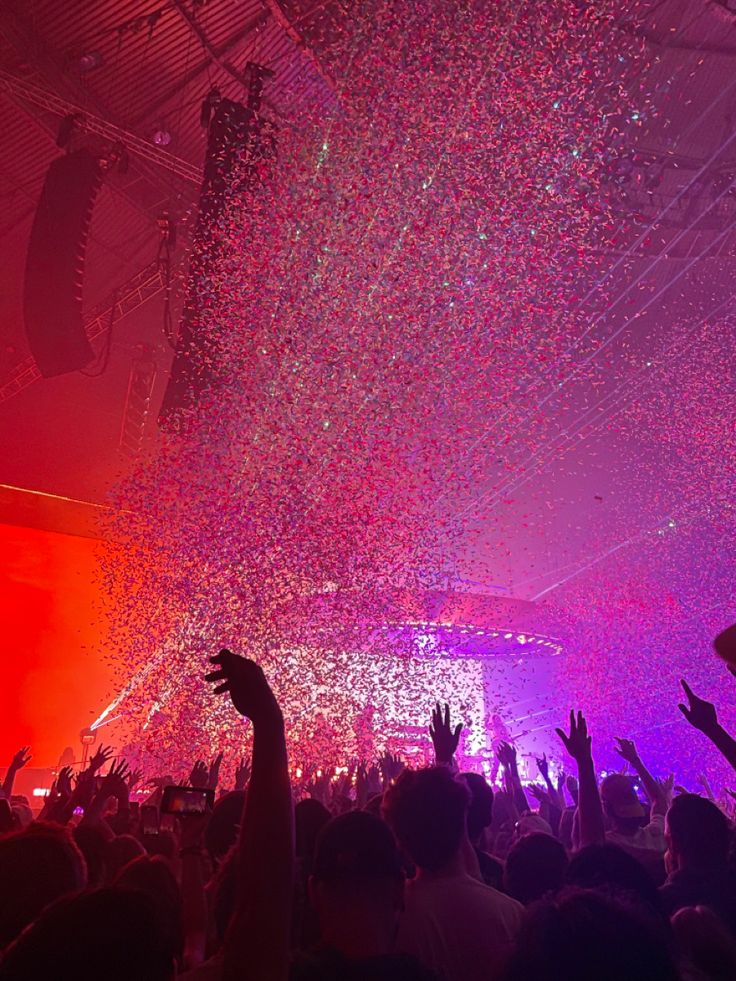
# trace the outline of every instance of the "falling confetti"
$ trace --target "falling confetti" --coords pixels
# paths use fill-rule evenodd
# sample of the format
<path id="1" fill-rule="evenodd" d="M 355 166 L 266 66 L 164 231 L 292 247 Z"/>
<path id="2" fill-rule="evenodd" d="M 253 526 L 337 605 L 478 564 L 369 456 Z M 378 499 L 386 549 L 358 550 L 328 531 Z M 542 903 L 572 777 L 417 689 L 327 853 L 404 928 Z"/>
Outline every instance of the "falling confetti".
<path id="1" fill-rule="evenodd" d="M 227 644 L 263 663 L 284 707 L 295 758 L 337 745 L 341 760 L 360 752 L 360 717 L 366 705 L 425 713 L 435 691 L 472 707 L 477 679 L 438 666 L 431 680 L 405 652 L 388 650 L 374 636 L 400 597 L 415 597 L 439 585 L 490 532 L 497 536 L 476 579 L 493 581 L 507 549 L 501 531 L 508 513 L 533 540 L 536 517 L 516 514 L 517 491 L 546 468 L 565 466 L 574 479 L 578 443 L 652 426 L 673 463 L 684 525 L 696 520 L 699 499 L 723 501 L 723 472 L 713 462 L 734 446 L 726 408 L 714 393 L 719 366 L 732 348 L 724 333 L 681 318 L 679 339 L 690 329 L 704 370 L 680 376 L 673 338 L 654 339 L 646 356 L 609 340 L 619 321 L 607 317 L 615 286 L 601 278 L 600 253 L 619 233 L 613 164 L 648 103 L 645 89 L 631 80 L 646 77 L 646 54 L 617 3 L 553 0 L 533 5 L 395 0 L 363 4 L 319 52 L 336 79 L 336 101 L 279 126 L 276 158 L 263 160 L 255 187 L 233 195 L 216 231 L 221 252 L 212 282 L 201 284 L 214 380 L 182 435 L 164 435 L 160 452 L 117 489 L 118 516 L 112 532 L 130 560 L 107 563 L 105 585 L 119 687 L 114 711 L 125 714 L 138 745 L 167 765 L 245 737 L 230 708 L 211 700 L 202 681 L 207 656 Z M 593 542 L 585 595 L 574 566 L 564 569 L 549 599 L 581 623 L 570 690 L 598 713 L 604 690 L 614 718 L 618 710 L 610 662 L 628 638 L 606 657 L 600 641 L 624 608 L 636 622 L 664 616 L 662 603 L 643 603 L 635 585 L 609 589 L 611 563 L 625 562 L 626 550 L 604 533 Z M 640 526 L 621 529 L 621 540 L 656 541 L 665 503 L 653 500 L 642 505 Z M 634 322 L 652 289 L 627 309 L 621 324 Z M 616 531 L 615 502 L 595 497 Z M 687 418 L 692 401 L 707 408 L 693 428 Z M 541 700 L 565 712 L 558 692 L 545 692 Z M 650 485 L 657 462 L 640 463 Z M 590 581 L 597 583 L 598 607 L 588 601 Z M 692 467 L 692 428 L 700 461 Z M 555 586 L 546 578 L 531 593 Z"/>

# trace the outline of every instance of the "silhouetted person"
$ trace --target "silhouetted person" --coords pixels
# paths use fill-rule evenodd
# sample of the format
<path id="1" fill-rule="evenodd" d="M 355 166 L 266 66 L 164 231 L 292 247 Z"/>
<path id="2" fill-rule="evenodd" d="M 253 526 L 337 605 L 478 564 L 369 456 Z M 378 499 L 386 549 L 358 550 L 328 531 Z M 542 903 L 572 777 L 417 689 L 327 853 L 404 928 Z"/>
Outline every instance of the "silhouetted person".
<path id="1" fill-rule="evenodd" d="M 391 831 L 381 819 L 365 812 L 356 811 L 335 818 L 325 826 L 318 839 L 313 874 L 309 883 L 310 895 L 320 926 L 320 945 L 310 954 L 297 960 L 290 976 L 299 981 L 323 981 L 343 979 L 395 979 L 399 981 L 424 981 L 433 977 L 413 957 L 392 952 L 399 915 L 403 907 L 404 875 L 400 856 Z"/>
<path id="2" fill-rule="evenodd" d="M 0 981 L 39 981 L 52 978 L 56 981 L 169 981 L 174 977 L 175 968 L 167 940 L 155 907 L 147 897 L 139 892 L 119 889 L 101 889 L 58 902 L 47 908 L 33 924 L 7 951 L 0 965 Z"/>
<path id="3" fill-rule="evenodd" d="M 729 843 L 729 828 L 727 818 L 712 801 L 692 794 L 684 794 L 675 798 L 667 814 L 666 823 L 669 875 L 660 892 L 667 911 L 671 914 L 682 907 L 702 905 L 711 907 L 721 918 L 736 937 L 736 877 L 727 866 Z"/>
<path id="4" fill-rule="evenodd" d="M 477 872 L 477 863 L 467 835 L 467 814 L 471 794 L 461 778 L 455 778 L 445 766 L 416 771 L 405 770 L 384 796 L 384 812 L 402 847 L 417 870 L 416 877 L 407 883 L 404 913 L 400 920 L 397 948 L 414 955 L 446 981 L 470 981 L 496 978 L 511 949 L 520 924 L 523 906 L 469 874 L 470 856 Z"/>
<path id="5" fill-rule="evenodd" d="M 562 884 L 568 861 L 567 854 L 562 844 L 550 835 L 543 833 L 533 833 L 522 837 L 513 845 L 507 856 L 504 879 L 506 891 L 525 906 L 552 893 L 556 893 Z"/>
<path id="6" fill-rule="evenodd" d="M 527 912 L 514 954 L 504 975 L 504 981 L 641 981 L 681 981 L 674 958 L 650 923 L 623 905 L 591 891 L 575 890 L 554 899 L 536 904 Z"/>

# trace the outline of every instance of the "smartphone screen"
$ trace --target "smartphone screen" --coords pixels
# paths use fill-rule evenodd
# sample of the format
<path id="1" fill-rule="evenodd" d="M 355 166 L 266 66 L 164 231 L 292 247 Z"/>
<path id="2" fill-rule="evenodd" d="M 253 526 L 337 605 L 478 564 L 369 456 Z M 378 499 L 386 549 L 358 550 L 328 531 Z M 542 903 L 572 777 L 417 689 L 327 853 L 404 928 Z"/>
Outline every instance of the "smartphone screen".
<path id="1" fill-rule="evenodd" d="M 202 788 L 196 788 L 181 786 L 169 786 L 164 788 L 161 807 L 162 813 L 182 816 L 203 814 L 213 807 L 214 801 L 214 790 Z"/>
<path id="2" fill-rule="evenodd" d="M 176 832 L 177 820 L 174 815 L 162 812 L 160 822 L 160 833 L 169 832 Z"/>
<path id="3" fill-rule="evenodd" d="M 140 810 L 141 814 L 141 830 L 144 835 L 157 835 L 159 832 L 159 813 L 157 808 L 152 805 L 143 805 Z"/>

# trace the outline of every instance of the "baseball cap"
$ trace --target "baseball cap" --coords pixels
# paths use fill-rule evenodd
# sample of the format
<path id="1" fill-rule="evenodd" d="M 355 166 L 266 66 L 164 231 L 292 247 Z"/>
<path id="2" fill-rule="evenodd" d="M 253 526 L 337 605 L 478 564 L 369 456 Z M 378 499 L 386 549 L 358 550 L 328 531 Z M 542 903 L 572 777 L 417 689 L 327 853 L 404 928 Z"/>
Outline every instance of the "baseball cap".
<path id="1" fill-rule="evenodd" d="M 346 882 L 351 880 L 373 878 L 403 878 L 403 870 L 398 847 L 391 831 L 385 822 L 376 816 L 364 811 L 354 811 L 331 819 L 320 833 L 317 842 L 313 874 L 316 879 L 328 882 Z"/>
<path id="2" fill-rule="evenodd" d="M 623 818 L 639 818 L 644 817 L 645 811 L 639 800 L 631 778 L 623 774 L 610 774 L 602 780 L 600 791 L 602 800 L 616 817 Z"/>

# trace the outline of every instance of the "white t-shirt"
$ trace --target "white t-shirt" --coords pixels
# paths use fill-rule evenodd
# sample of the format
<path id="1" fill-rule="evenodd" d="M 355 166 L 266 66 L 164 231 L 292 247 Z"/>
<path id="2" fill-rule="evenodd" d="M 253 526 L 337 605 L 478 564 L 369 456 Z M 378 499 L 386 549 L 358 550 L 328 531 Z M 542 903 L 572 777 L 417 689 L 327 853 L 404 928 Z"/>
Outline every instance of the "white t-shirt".
<path id="1" fill-rule="evenodd" d="M 399 922 L 397 951 L 413 955 L 445 981 L 491 981 L 499 975 L 511 950 L 520 925 L 523 911 L 521 904 L 466 874 L 465 873 L 425 878 L 420 876 L 406 884 L 405 907 Z"/>
<path id="2" fill-rule="evenodd" d="M 653 814 L 648 824 L 638 829 L 634 835 L 625 835 L 614 830 L 606 833 L 606 840 L 625 849 L 651 851 L 663 855 L 667 847 L 664 828 L 665 824 L 664 816 L 660 814 Z"/>

